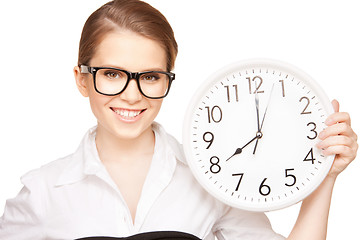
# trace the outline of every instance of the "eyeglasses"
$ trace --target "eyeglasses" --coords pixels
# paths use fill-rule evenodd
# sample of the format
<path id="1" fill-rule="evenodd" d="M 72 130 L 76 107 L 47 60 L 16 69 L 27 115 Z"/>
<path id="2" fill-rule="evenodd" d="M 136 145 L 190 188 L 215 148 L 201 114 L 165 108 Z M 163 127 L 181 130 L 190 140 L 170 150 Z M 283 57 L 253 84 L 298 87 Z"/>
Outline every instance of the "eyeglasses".
<path id="1" fill-rule="evenodd" d="M 169 91 L 172 82 L 175 78 L 175 74 L 170 72 L 157 71 L 135 72 L 131 72 L 124 70 L 115 68 L 107 67 L 92 67 L 81 65 L 80 67 L 81 73 L 91 73 L 93 76 L 94 86 L 96 91 L 101 94 L 109 96 L 114 96 L 122 93 L 127 87 L 131 79 L 136 80 L 138 88 L 141 94 L 148 98 L 153 99 L 160 99 L 166 97 Z"/>

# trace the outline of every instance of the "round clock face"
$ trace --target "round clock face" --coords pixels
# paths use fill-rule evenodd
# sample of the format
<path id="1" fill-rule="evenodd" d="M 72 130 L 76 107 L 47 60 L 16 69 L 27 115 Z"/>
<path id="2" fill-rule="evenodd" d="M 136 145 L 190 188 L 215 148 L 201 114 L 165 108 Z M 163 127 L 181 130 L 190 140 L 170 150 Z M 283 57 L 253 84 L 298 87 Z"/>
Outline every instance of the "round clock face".
<path id="1" fill-rule="evenodd" d="M 287 64 L 271 60 L 248 60 L 228 66 L 209 77 L 195 94 L 189 106 L 185 117 L 183 137 L 184 148 L 188 163 L 193 173 L 202 186 L 211 194 L 228 205 L 239 208 L 252 211 L 266 211 L 278 209 L 297 203 L 311 193 L 321 182 L 327 174 L 332 164 L 334 156 L 324 156 L 315 146 L 318 141 L 318 135 L 326 126 L 324 122 L 329 114 L 333 112 L 330 102 L 320 87 L 305 73 Z"/>

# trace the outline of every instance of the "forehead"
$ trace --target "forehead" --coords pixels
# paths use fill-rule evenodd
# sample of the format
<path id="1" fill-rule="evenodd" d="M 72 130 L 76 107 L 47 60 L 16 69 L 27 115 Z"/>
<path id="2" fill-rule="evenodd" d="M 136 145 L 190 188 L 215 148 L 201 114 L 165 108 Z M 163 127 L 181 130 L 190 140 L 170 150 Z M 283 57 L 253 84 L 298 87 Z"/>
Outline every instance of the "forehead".
<path id="1" fill-rule="evenodd" d="M 152 69 L 157 69 L 166 70 L 166 55 L 165 51 L 159 43 L 153 40 L 130 31 L 119 31 L 106 34 L 100 43 L 96 48 L 95 54 L 91 60 L 90 65 L 99 67 L 104 66 L 120 67 L 130 71 L 142 71 Z"/>

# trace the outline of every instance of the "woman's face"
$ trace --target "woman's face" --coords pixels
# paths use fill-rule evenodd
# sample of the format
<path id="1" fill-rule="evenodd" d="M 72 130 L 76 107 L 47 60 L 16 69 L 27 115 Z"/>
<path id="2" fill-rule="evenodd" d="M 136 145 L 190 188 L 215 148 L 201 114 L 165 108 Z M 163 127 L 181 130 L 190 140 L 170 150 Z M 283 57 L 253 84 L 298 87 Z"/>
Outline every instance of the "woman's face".
<path id="1" fill-rule="evenodd" d="M 136 80 L 132 79 L 126 89 L 120 95 L 112 96 L 107 96 L 97 93 L 94 88 L 91 74 L 79 74 L 79 70 L 76 66 L 75 73 L 78 87 L 80 91 L 84 96 L 89 97 L 91 108 L 98 121 L 98 131 L 106 132 L 123 139 L 134 139 L 147 132 L 151 131 L 151 124 L 159 112 L 162 103 L 162 99 L 150 99 L 143 96 L 140 92 L 137 85 Z M 163 48 L 155 41 L 141 36 L 135 33 L 128 31 L 108 33 L 99 45 L 90 63 L 90 67 L 113 67 L 133 72 L 139 72 L 155 70 L 162 71 L 166 71 L 166 54 Z"/>

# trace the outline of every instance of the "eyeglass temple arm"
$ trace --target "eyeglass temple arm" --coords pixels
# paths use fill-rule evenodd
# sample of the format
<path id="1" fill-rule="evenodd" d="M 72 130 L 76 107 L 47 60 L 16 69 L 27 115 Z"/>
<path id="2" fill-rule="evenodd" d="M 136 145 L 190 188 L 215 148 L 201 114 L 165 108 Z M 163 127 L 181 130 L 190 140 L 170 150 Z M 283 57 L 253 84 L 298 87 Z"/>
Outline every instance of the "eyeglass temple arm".
<path id="1" fill-rule="evenodd" d="M 90 67 L 89 66 L 81 65 L 80 68 L 80 72 L 83 73 L 91 73 Z"/>

